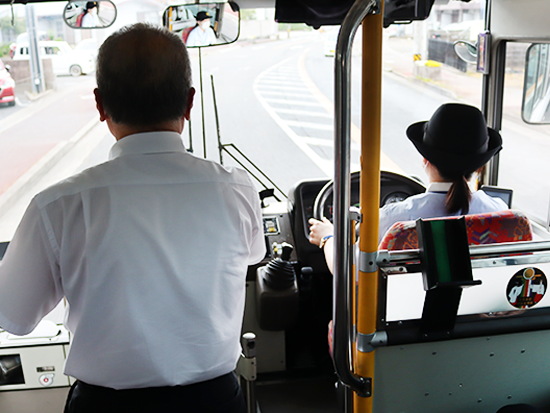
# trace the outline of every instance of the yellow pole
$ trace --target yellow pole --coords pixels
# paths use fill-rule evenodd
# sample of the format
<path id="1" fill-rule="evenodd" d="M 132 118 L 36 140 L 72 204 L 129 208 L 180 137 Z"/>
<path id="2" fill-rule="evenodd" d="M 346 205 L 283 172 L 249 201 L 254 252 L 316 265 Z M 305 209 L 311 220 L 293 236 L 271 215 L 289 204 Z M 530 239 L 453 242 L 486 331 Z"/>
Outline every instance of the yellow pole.
<path id="1" fill-rule="evenodd" d="M 363 253 L 372 254 L 376 253 L 378 245 L 380 187 L 381 110 L 382 52 L 382 33 L 383 13 L 368 16 L 363 20 L 362 104 L 361 151 L 361 187 L 360 202 L 363 218 L 360 230 L 359 250 Z M 369 335 L 375 332 L 377 316 L 378 271 L 369 272 L 359 271 L 357 306 L 357 330 L 359 334 Z M 374 351 L 367 353 L 356 351 L 356 373 L 362 377 L 374 378 Z M 354 395 L 354 413 L 371 413 L 373 408 L 373 398 L 377 396 L 373 393 L 371 397 L 365 398 Z"/>

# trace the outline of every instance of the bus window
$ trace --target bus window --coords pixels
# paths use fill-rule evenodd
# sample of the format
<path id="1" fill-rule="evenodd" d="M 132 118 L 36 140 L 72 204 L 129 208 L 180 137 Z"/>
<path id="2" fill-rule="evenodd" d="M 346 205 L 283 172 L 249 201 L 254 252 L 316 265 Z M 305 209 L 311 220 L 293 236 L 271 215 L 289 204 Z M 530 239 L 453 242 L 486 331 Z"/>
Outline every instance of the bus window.
<path id="1" fill-rule="evenodd" d="M 550 96 L 549 94 L 550 80 L 550 67 L 549 60 L 550 56 L 549 52 L 550 44 L 533 44 L 529 49 L 527 53 L 525 75 L 522 116 L 525 121 L 529 123 L 550 123 L 550 114 L 548 109 Z"/>
<path id="2" fill-rule="evenodd" d="M 549 45 L 533 45 L 526 43 L 507 42 L 505 85 L 504 83 L 502 134 L 503 140 L 503 149 L 500 155 L 499 178 L 498 186 L 514 188 L 513 207 L 525 211 L 533 221 L 547 227 L 548 223 L 548 210 L 550 203 L 550 190 L 547 177 L 550 176 L 550 166 L 543 157 L 550 149 L 550 126 L 527 124 L 534 116 L 546 123 L 544 115 L 537 115 L 537 104 L 540 108 L 542 100 L 547 99 L 549 83 L 548 72 Z M 527 60 L 527 73 L 524 69 Z M 522 111 L 522 99 L 524 102 Z"/>

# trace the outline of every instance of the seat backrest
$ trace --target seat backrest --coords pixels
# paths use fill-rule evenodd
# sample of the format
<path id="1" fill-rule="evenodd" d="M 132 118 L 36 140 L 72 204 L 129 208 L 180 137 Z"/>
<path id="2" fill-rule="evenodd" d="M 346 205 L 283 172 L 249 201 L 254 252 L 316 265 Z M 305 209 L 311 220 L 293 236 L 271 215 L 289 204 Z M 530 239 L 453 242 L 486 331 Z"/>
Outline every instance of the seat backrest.
<path id="1" fill-rule="evenodd" d="M 182 32 L 182 39 L 184 43 L 186 43 L 189 35 L 191 31 L 196 27 L 193 26 L 185 28 Z"/>
<path id="2" fill-rule="evenodd" d="M 475 245 L 509 242 L 526 241 L 532 240 L 532 229 L 528 218 L 520 211 L 507 210 L 503 211 L 472 215 L 466 215 L 465 217 L 469 243 Z M 379 250 L 395 250 L 418 249 L 418 241 L 415 221 L 396 222 L 385 234 L 379 246 Z M 450 219 L 459 217 L 447 217 Z"/>

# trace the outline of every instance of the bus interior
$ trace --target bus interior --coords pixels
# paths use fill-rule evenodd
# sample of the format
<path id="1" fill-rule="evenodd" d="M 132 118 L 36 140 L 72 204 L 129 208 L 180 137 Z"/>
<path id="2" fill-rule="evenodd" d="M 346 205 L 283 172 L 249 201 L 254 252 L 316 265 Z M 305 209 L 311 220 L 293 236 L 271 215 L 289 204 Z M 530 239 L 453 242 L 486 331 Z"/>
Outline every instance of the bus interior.
<path id="1" fill-rule="evenodd" d="M 198 156 L 247 169 L 257 186 L 262 209 L 267 254 L 260 264 L 248 268 L 243 326 L 243 354 L 237 368 L 247 399 L 249 413 L 355 412 L 360 413 L 496 412 L 505 405 L 525 403 L 550 412 L 548 384 L 550 361 L 545 352 L 550 336 L 550 297 L 545 297 L 550 261 L 550 164 L 544 155 L 550 151 L 550 32 L 547 22 L 550 4 L 543 0 L 357 0 L 316 2 L 312 0 L 160 1 L 100 1 L 100 22 L 96 28 L 79 27 L 78 19 L 83 1 L 0 0 L 0 57 L 14 80 L 0 84 L 0 255 L 4 253 L 31 198 L 43 188 L 106 159 L 114 140 L 98 118 L 93 97 L 96 75 L 75 69 L 64 75 L 53 74 L 53 56 L 38 56 L 39 41 L 62 41 L 74 45 L 72 67 L 84 54 L 96 57 L 98 47 L 114 30 L 141 20 L 164 26 L 186 39 L 198 11 L 209 10 L 216 42 L 189 50 L 197 93 L 193 114 L 182 135 L 187 150 Z M 419 155 L 405 137 L 405 129 L 413 122 L 429 119 L 443 102 L 465 102 L 481 109 L 489 126 L 501 132 L 504 148 L 475 179 L 476 186 L 504 200 L 514 213 L 445 221 L 447 237 L 432 238 L 430 224 L 408 224 L 419 242 L 402 250 L 378 244 L 378 208 L 426 191 L 427 178 Z M 20 338 L 0 329 L 0 413 L 22 413 L 40 409 L 46 413 L 61 412 L 73 378 L 63 375 L 63 365 L 72 336 L 63 325 L 65 308 L 63 301 L 31 334 Z M 309 218 L 329 217 L 335 225 L 335 272 L 329 272 L 322 250 L 309 242 Z M 486 241 L 468 247 L 465 225 L 497 225 L 509 219 L 514 226 L 504 242 Z M 426 263 L 439 260 L 452 259 L 450 282 Z M 17 43 L 29 44 L 29 60 L 9 58 Z M 2 103 L 2 96 L 12 83 L 17 104 Z M 334 322 L 329 348 L 329 323 Z"/>

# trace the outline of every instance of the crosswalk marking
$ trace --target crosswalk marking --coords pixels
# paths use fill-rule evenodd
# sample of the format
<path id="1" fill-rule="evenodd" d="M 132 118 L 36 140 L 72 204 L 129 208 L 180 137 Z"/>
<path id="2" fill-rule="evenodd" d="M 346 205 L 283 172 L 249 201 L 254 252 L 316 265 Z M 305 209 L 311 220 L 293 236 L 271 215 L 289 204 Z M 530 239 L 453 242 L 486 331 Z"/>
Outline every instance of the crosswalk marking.
<path id="1" fill-rule="evenodd" d="M 264 98 L 265 101 L 272 103 L 277 103 L 294 105 L 299 106 L 307 106 L 322 107 L 321 103 L 310 101 L 302 101 L 286 99 L 282 99 Z"/>
<path id="2" fill-rule="evenodd" d="M 278 64 L 267 69 L 258 76 L 254 83 L 254 92 L 260 103 L 272 118 L 286 134 L 329 178 L 334 175 L 334 163 L 332 155 L 334 145 L 332 137 L 328 137 L 327 132 L 332 132 L 334 127 L 333 122 L 332 103 L 319 94 L 314 93 L 310 83 L 312 82 L 296 63 L 290 64 L 290 58 Z M 360 165 L 356 162 L 352 162 L 352 170 L 358 170 Z M 360 147 L 353 141 L 352 150 L 357 151 Z M 284 108 L 276 107 L 281 104 L 288 105 Z M 290 120 L 289 115 L 293 115 Z"/>
<path id="3" fill-rule="evenodd" d="M 333 125 L 331 124 L 314 123 L 310 122 L 297 121 L 287 120 L 286 123 L 290 126 L 305 128 L 319 130 L 333 131 Z"/>
<path id="4" fill-rule="evenodd" d="M 275 90 L 271 90 L 273 91 L 263 91 L 262 94 L 265 95 L 281 96 L 296 97 L 306 98 L 312 99 L 311 95 L 310 95 L 306 93 L 293 93 L 283 92 Z"/>
<path id="5" fill-rule="evenodd" d="M 323 111 L 324 112 L 318 111 L 309 111 L 292 109 L 278 108 L 274 108 L 274 109 L 277 113 L 284 114 L 292 114 L 300 116 L 311 117 L 320 117 L 329 119 L 333 119 L 332 115 Z"/>

